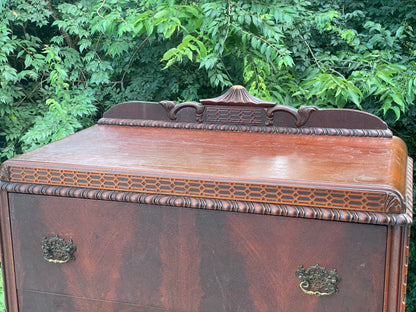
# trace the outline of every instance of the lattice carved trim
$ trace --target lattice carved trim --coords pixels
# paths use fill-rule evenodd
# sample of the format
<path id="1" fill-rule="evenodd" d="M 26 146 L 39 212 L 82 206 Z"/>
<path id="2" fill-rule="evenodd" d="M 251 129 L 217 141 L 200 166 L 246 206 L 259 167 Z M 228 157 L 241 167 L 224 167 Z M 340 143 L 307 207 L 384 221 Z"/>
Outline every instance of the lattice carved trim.
<path id="1" fill-rule="evenodd" d="M 332 209 L 285 205 L 248 202 L 185 197 L 171 196 L 141 193 L 98 190 L 79 188 L 53 186 L 30 184 L 0 182 L 0 190 L 9 192 L 51 196 L 113 201 L 158 205 L 199 209 L 215 210 L 233 212 L 258 214 L 276 216 L 294 217 L 301 218 L 369 224 L 402 225 L 408 225 L 412 223 L 412 213 L 411 209 L 404 214 L 392 214 Z"/>
<path id="2" fill-rule="evenodd" d="M 168 177 L 146 174 L 132 174 L 114 171 L 110 172 L 62 168 L 45 167 L 6 163 L 1 171 L 3 181 L 11 182 L 87 188 L 94 189 L 134 192 L 215 199 L 267 203 L 274 204 L 308 206 L 324 208 L 343 209 L 372 212 L 395 213 L 403 213 L 405 208 L 401 194 L 389 188 L 381 189 L 374 189 L 363 186 L 358 189 L 352 185 L 327 186 L 323 185 L 279 184 L 271 184 L 261 181 L 249 181 L 245 182 L 203 178 L 192 178 L 173 176 Z"/>

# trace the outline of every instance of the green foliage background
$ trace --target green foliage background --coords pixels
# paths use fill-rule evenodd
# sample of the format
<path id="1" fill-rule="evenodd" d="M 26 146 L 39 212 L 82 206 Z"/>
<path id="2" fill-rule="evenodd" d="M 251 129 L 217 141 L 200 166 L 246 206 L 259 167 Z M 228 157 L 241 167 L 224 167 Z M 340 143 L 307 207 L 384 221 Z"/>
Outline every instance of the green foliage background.
<path id="1" fill-rule="evenodd" d="M 0 0 L 0 159 L 5 160 L 18 154 L 66 136 L 95 123 L 103 111 L 117 103 L 132 100 L 194 100 L 216 96 L 232 84 L 243 84 L 253 95 L 283 104 L 297 107 L 301 105 L 362 109 L 378 115 L 387 121 L 396 134 L 408 143 L 410 155 L 416 156 L 416 111 L 415 107 L 416 85 L 416 5 L 413 0 L 313 0 L 307 1 L 299 0 L 171 1 L 147 0 L 137 1 L 115 0 L 72 0 L 67 1 L 47 0 Z M 409 275 L 407 304 L 409 310 L 416 310 L 416 286 L 415 247 L 412 240 Z"/>

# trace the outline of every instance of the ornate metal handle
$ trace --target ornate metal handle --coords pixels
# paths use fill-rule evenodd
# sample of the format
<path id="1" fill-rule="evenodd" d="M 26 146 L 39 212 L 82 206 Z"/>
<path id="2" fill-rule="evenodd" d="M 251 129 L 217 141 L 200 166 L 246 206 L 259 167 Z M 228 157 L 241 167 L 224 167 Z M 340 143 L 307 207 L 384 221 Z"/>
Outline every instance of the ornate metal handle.
<path id="1" fill-rule="evenodd" d="M 66 241 L 56 236 L 51 238 L 45 237 L 42 239 L 41 244 L 43 252 L 43 256 L 46 261 L 53 263 L 57 263 L 62 264 L 71 261 L 75 260 L 74 254 L 76 247 L 71 240 Z"/>
<path id="2" fill-rule="evenodd" d="M 305 293 L 310 295 L 321 296 L 326 296 L 338 293 L 337 284 L 339 283 L 340 279 L 335 269 L 328 272 L 325 268 L 321 267 L 317 264 L 306 269 L 301 265 L 297 268 L 296 275 L 300 280 L 299 288 Z"/>

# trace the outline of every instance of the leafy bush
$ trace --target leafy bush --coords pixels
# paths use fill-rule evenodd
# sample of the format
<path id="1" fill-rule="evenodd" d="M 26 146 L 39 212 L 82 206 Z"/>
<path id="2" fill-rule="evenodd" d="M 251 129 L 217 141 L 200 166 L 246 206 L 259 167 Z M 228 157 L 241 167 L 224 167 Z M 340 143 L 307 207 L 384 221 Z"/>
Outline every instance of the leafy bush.
<path id="1" fill-rule="evenodd" d="M 118 102 L 137 99 L 160 100 L 168 98 L 196 98 L 200 95 L 212 95 L 204 91 L 196 92 L 197 88 L 208 89 L 208 80 L 199 72 L 197 64 L 187 64 L 163 71 L 164 66 L 160 61 L 164 52 L 177 43 L 160 37 L 156 34 L 138 34 L 138 27 L 134 26 L 136 18 L 147 8 L 136 7 L 127 1 L 112 1 L 113 7 L 92 1 L 77 1 L 61 3 L 57 1 L 29 1 L 13 0 L 2 3 L 0 23 L 0 76 L 1 80 L 0 99 L 0 138 L 1 156 L 3 160 L 17 154 L 66 136 L 84 127 L 91 125 L 106 108 Z M 122 19 L 129 16 L 129 20 Z"/>
<path id="2" fill-rule="evenodd" d="M 415 156 L 416 110 L 414 105 L 416 93 L 416 35 L 413 27 L 416 23 L 416 6 L 413 0 L 326 1 L 322 0 L 255 0 L 200 1 L 150 0 L 135 1 L 119 0 L 0 0 L 0 159 L 4 160 L 20 153 L 63 137 L 94 123 L 104 110 L 119 102 L 138 99 L 159 101 L 163 99 L 194 100 L 215 96 L 224 89 L 234 84 L 243 84 L 256 96 L 297 107 L 303 104 L 311 104 L 323 107 L 358 108 L 377 114 L 386 120 L 396 133 L 406 140 L 411 154 Z M 409 309 L 416 309 L 416 297 L 412 288 L 408 295 Z M 410 268 L 409 286 L 416 285 L 416 268 Z"/>

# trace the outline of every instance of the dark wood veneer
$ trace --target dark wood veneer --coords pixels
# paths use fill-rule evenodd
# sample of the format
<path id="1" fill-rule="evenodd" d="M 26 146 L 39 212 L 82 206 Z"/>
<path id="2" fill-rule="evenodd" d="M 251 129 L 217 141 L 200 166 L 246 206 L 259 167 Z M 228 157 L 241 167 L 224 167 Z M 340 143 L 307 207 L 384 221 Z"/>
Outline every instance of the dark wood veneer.
<path id="1" fill-rule="evenodd" d="M 349 311 L 358 311 L 364 301 L 371 297 L 368 311 L 380 311 L 382 306 L 387 232 L 387 227 L 291 218 L 282 218 L 179 208 L 77 199 L 17 194 L 10 194 L 11 216 L 15 221 L 12 228 L 18 292 L 25 290 L 83 298 L 161 308 L 167 311 L 223 311 L 225 306 L 227 311 L 312 311 L 333 311 L 334 304 L 340 301 L 349 302 Z M 309 266 L 318 263 L 329 268 L 336 267 L 342 279 L 340 293 L 335 296 L 317 300 L 302 293 L 297 286 L 299 282 L 295 276 L 298 264 Z M 53 236 L 58 234 L 72 239 L 77 248 L 75 261 L 60 265 L 46 262 L 39 251 L 41 238 L 46 235 Z M 26 305 L 24 295 L 18 305 Z"/>

